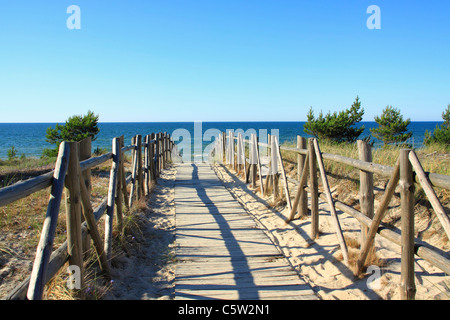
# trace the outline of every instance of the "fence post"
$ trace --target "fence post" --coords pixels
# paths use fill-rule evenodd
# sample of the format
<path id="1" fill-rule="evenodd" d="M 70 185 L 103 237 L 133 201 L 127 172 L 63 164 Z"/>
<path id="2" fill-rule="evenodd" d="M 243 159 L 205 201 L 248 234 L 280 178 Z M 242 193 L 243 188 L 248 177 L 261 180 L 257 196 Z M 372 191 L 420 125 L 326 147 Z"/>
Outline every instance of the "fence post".
<path id="1" fill-rule="evenodd" d="M 256 188 L 257 170 L 258 160 L 259 162 L 257 150 L 258 146 L 256 136 L 256 134 L 251 134 L 251 140 L 249 146 L 249 147 L 252 146 L 249 150 L 249 157 L 251 160 L 250 166 L 250 170 L 252 185 L 252 186 L 255 190 Z"/>
<path id="2" fill-rule="evenodd" d="M 156 133 L 155 136 L 155 157 L 154 161 L 155 165 L 155 180 L 159 177 L 160 165 L 160 150 L 159 137 L 160 137 L 159 133 Z"/>
<path id="3" fill-rule="evenodd" d="M 279 196 L 279 182 L 278 171 L 279 169 L 277 151 L 276 146 L 276 142 L 274 137 L 271 137 L 271 159 L 272 179 L 273 183 L 272 183 L 274 203 Z"/>
<path id="4" fill-rule="evenodd" d="M 360 201 L 361 213 L 373 220 L 374 214 L 374 194 L 373 177 L 373 173 L 365 172 L 367 171 L 360 170 Z M 359 159 L 366 162 L 372 162 L 372 153 L 371 148 L 366 141 L 358 140 L 357 143 L 359 155 Z M 361 235 L 360 242 L 361 244 L 365 242 L 367 237 L 368 230 L 367 226 L 361 224 Z M 369 250 L 373 250 L 373 247 Z"/>
<path id="5" fill-rule="evenodd" d="M 167 161 L 173 162 L 172 161 L 172 139 L 170 135 L 170 133 L 168 133 L 167 136 Z"/>
<path id="6" fill-rule="evenodd" d="M 235 158 L 234 153 L 235 155 L 234 144 L 234 132 L 232 131 L 230 131 L 229 136 L 229 155 L 231 168 L 234 168 L 235 166 Z"/>
<path id="7" fill-rule="evenodd" d="M 121 186 L 121 190 L 123 198 L 123 201 L 127 209 L 129 209 L 129 199 L 127 189 L 126 177 L 125 168 L 125 162 L 124 151 L 123 153 L 122 149 L 124 146 L 124 137 L 123 135 L 119 137 L 120 157 L 120 169 L 119 167 L 120 172 Z"/>
<path id="8" fill-rule="evenodd" d="M 67 170 L 70 147 L 66 142 L 61 142 L 55 168 L 49 201 L 47 209 L 46 218 L 43 225 L 40 240 L 37 249 L 32 271 L 31 273 L 27 296 L 28 300 L 38 300 L 42 299 L 43 290 L 45 285 L 45 276 L 50 257 L 52 252 L 53 244 L 57 223 L 61 199 L 64 186 L 64 181 Z"/>
<path id="9" fill-rule="evenodd" d="M 155 154 L 156 145 L 155 140 L 155 133 L 152 133 L 150 136 L 150 141 L 153 141 L 150 146 L 150 160 L 151 178 L 152 184 L 156 184 L 156 173 Z"/>
<path id="10" fill-rule="evenodd" d="M 91 136 L 79 142 L 79 161 L 82 161 L 91 158 L 92 142 Z M 91 169 L 88 169 L 81 173 L 81 179 L 83 183 L 85 183 L 87 189 L 87 193 L 90 201 L 91 189 Z M 83 252 L 86 256 L 90 248 L 90 238 L 89 233 L 83 240 Z"/>
<path id="11" fill-rule="evenodd" d="M 118 138 L 114 138 L 112 144 L 112 148 L 113 160 L 110 172 L 109 186 L 108 193 L 107 204 L 107 208 L 105 220 L 105 238 L 104 249 L 107 259 L 110 260 L 112 252 L 112 234 L 114 213 L 115 195 L 117 184 L 117 174 L 119 165 L 120 157 L 119 142 Z"/>
<path id="12" fill-rule="evenodd" d="M 130 193 L 129 200 L 129 208 L 131 208 L 133 204 L 136 187 L 137 164 L 138 159 L 137 155 L 137 151 L 136 147 L 137 145 L 136 140 L 137 142 L 137 136 L 133 136 L 131 140 L 132 144 L 134 147 L 132 151 L 132 176 Z"/>
<path id="13" fill-rule="evenodd" d="M 299 218 L 307 215 L 308 207 L 308 203 L 307 194 L 303 187 L 300 190 L 300 196 L 298 204 L 297 212 L 297 216 L 295 217 Z M 302 174 L 302 170 L 304 166 L 306 156 L 302 154 L 299 153 L 297 158 L 297 162 L 298 180 L 300 183 Z M 306 149 L 306 138 L 299 136 L 297 136 L 297 148 L 302 149 Z"/>
<path id="14" fill-rule="evenodd" d="M 150 162 L 149 157 L 150 151 L 149 153 L 150 147 L 150 135 L 146 135 L 144 139 L 144 146 L 145 144 L 144 151 L 144 191 L 147 196 L 150 192 L 150 170 L 149 166 Z"/>
<path id="15" fill-rule="evenodd" d="M 411 150 L 407 149 L 402 149 L 400 152 L 400 183 L 401 205 L 401 298 L 404 300 L 414 300 L 416 290 L 415 286 L 414 263 L 414 195 L 415 187 L 413 177 L 412 165 L 409 160 L 409 154 Z"/>
<path id="16" fill-rule="evenodd" d="M 67 189 L 66 194 L 66 213 L 67 235 L 67 247 L 69 258 L 69 266 L 77 266 L 79 269 L 79 282 L 80 287 L 76 289 L 82 289 L 84 285 L 83 255 L 81 229 L 81 195 L 80 184 L 81 172 L 79 171 L 78 142 L 68 142 L 70 149 L 68 172 L 65 180 L 65 184 Z M 83 291 L 81 290 L 76 292 L 83 298 Z"/>
<path id="17" fill-rule="evenodd" d="M 224 132 L 226 131 L 222 132 L 222 164 L 225 161 L 226 164 L 226 132 Z"/>
<path id="18" fill-rule="evenodd" d="M 319 232 L 319 219 L 318 196 L 318 185 L 317 168 L 316 157 L 314 147 L 314 138 L 309 138 L 308 141 L 309 170 L 310 177 L 309 182 L 309 187 L 311 191 L 311 238 L 314 239 L 318 238 Z"/>
<path id="19" fill-rule="evenodd" d="M 143 174 L 142 159 L 142 137 L 139 133 L 137 136 L 137 158 L 138 160 L 137 165 L 138 163 L 137 170 L 137 200 L 141 199 L 143 195 L 144 191 Z"/>

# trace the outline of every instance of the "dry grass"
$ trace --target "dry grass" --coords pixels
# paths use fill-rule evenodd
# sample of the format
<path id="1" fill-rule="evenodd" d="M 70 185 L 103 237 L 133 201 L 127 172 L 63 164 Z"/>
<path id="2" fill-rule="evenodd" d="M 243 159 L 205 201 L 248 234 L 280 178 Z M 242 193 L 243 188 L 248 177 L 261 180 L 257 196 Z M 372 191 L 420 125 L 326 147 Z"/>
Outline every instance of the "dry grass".
<path id="1" fill-rule="evenodd" d="M 420 185 L 416 184 L 415 198 L 416 202 L 415 210 L 416 214 L 416 236 L 423 240 L 445 250 L 450 246 L 449 241 L 426 196 Z M 334 187 L 333 194 L 338 200 L 359 210 L 359 179 L 360 171 L 353 167 L 328 160 L 323 160 L 330 185 Z M 415 151 L 425 171 L 446 175 L 450 175 L 450 154 L 448 149 L 436 145 L 418 149 Z M 337 144 L 320 142 L 321 152 L 340 155 L 351 158 L 358 159 L 358 149 L 356 144 Z M 394 166 L 399 154 L 400 147 L 383 148 L 373 149 L 373 162 L 389 166 Z M 391 201 L 389 209 L 382 222 L 399 228 L 400 220 L 400 202 L 399 193 L 396 193 Z M 288 176 L 297 179 L 297 154 L 282 150 L 284 165 Z M 375 174 L 374 179 L 376 207 L 383 194 L 388 179 Z M 438 188 L 434 189 L 444 207 L 449 211 L 450 205 L 450 191 Z M 355 243 L 356 239 L 348 239 L 351 251 L 355 251 L 359 245 Z M 377 259 L 375 255 L 369 263 L 378 265 Z M 295 147 L 291 143 L 289 147 Z M 319 179 L 319 189 L 321 183 Z"/>
<path id="2" fill-rule="evenodd" d="M 39 239 L 47 208 L 50 191 L 49 187 L 31 195 L 0 208 L 0 268 L 2 276 L 0 280 L 0 297 L 5 296 L 17 284 L 29 274 Z M 110 286 L 109 280 L 105 279 L 100 269 L 96 253 L 92 247 L 85 259 L 86 277 L 86 286 L 85 291 L 87 299 L 100 299 Z M 0 178 L 3 178 L 3 185 L 8 185 L 17 181 L 39 175 L 52 169 L 52 166 L 33 168 L 28 160 L 26 164 L 13 163 L 8 165 L 3 161 L 0 165 Z M 114 237 L 115 250 L 124 250 L 127 238 L 131 232 L 138 232 L 138 223 L 132 213 L 146 208 L 146 202 L 143 200 L 136 203 L 128 213 L 123 207 L 124 217 L 124 233 L 118 230 L 116 218 L 113 231 Z M 91 183 L 92 187 L 91 200 L 94 208 L 107 196 L 111 160 L 100 166 L 92 169 Z M 66 285 L 68 275 L 66 265 L 46 286 L 45 299 L 70 300 L 76 299 Z M 65 195 L 63 194 L 55 237 L 54 250 L 66 240 L 66 211 L 64 201 Z M 103 236 L 104 223 L 102 218 L 98 224 L 100 234 Z M 129 157 L 127 157 L 125 163 L 128 168 L 131 164 Z"/>

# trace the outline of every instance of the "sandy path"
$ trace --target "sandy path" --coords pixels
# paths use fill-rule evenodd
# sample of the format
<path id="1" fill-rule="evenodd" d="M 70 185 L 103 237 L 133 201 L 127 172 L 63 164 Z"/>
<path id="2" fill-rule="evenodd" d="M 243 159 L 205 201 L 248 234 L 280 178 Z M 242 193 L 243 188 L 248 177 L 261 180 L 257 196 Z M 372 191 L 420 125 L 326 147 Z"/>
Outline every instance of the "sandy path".
<path id="1" fill-rule="evenodd" d="M 128 253 L 123 253 L 113 259 L 112 264 L 112 272 L 113 284 L 111 290 L 104 299 L 135 300 L 162 300 L 173 299 L 174 291 L 174 280 L 175 222 L 174 186 L 177 169 L 173 166 L 162 172 L 158 182 L 149 199 L 147 212 L 140 214 L 139 218 L 142 223 L 139 233 L 137 230 L 131 239 L 132 245 L 127 248 Z"/>

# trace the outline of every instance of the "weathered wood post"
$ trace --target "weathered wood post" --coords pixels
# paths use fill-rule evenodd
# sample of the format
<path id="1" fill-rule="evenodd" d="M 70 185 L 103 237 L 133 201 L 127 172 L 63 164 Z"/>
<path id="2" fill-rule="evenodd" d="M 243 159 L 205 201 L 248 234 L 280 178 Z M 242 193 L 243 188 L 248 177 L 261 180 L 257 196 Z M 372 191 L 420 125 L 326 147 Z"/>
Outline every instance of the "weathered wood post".
<path id="1" fill-rule="evenodd" d="M 242 142 L 242 134 L 240 133 L 238 133 L 237 147 L 236 154 L 237 155 L 236 160 L 237 165 L 236 166 L 237 170 L 236 170 L 238 177 L 242 167 L 242 162 L 243 164 L 242 157 L 242 150 L 241 146 Z M 244 156 L 245 158 L 245 155 Z"/>
<path id="2" fill-rule="evenodd" d="M 123 150 L 122 152 L 122 148 L 124 148 L 124 137 L 123 135 L 119 137 L 120 155 L 120 169 L 119 167 L 120 172 L 120 176 L 121 182 L 120 184 L 124 203 L 126 208 L 129 209 L 129 200 L 126 181 L 125 164 L 125 156 Z"/>
<path id="3" fill-rule="evenodd" d="M 145 195 L 148 195 L 150 192 L 150 160 L 149 156 L 150 152 L 149 153 L 150 147 L 150 135 L 146 135 L 144 139 L 144 187 Z"/>
<path id="4" fill-rule="evenodd" d="M 110 277 L 110 269 L 109 264 L 106 258 L 106 255 L 104 251 L 104 244 L 97 227 L 97 223 L 95 219 L 94 213 L 90 201 L 86 201 L 89 199 L 87 190 L 84 182 L 80 182 L 80 186 L 82 202 L 83 213 L 86 223 L 87 229 L 93 241 L 97 256 L 101 266 L 102 271 L 105 273 L 106 277 Z"/>
<path id="5" fill-rule="evenodd" d="M 401 205 L 401 298 L 404 300 L 414 300 L 416 290 L 415 286 L 414 263 L 414 195 L 415 187 L 413 177 L 412 165 L 409 160 L 409 149 L 402 149 L 400 152 L 400 183 Z"/>
<path id="6" fill-rule="evenodd" d="M 159 156 L 160 150 L 159 137 L 159 133 L 155 133 L 155 146 L 154 144 L 155 150 L 155 157 L 154 161 L 155 165 L 155 178 L 156 180 L 159 176 L 160 166 L 159 167 L 160 159 L 160 154 Z"/>
<path id="7" fill-rule="evenodd" d="M 164 137 L 162 132 L 158 134 L 160 135 L 159 142 L 160 148 L 159 157 L 160 161 L 159 168 L 159 173 L 161 173 L 163 171 L 164 167 Z"/>
<path id="8" fill-rule="evenodd" d="M 276 154 L 277 157 L 281 168 L 281 174 L 283 179 L 284 187 L 284 191 L 288 208 L 290 210 L 292 209 L 292 205 L 290 197 L 290 194 L 288 186 L 288 182 L 287 180 L 285 171 L 283 161 L 281 154 L 281 150 L 279 146 L 278 139 L 275 135 L 274 137 Z"/>
<path id="9" fill-rule="evenodd" d="M 112 147 L 113 161 L 111 166 L 110 175 L 108 194 L 107 203 L 107 207 L 105 221 L 105 238 L 104 249 L 107 259 L 110 260 L 112 255 L 112 237 L 113 223 L 114 213 L 115 195 L 117 184 L 119 161 L 120 161 L 119 138 L 114 138 L 112 143 Z"/>
<path id="10" fill-rule="evenodd" d="M 171 136 L 168 132 L 167 137 L 168 153 L 168 161 L 172 162 L 172 143 Z"/>
<path id="11" fill-rule="evenodd" d="M 374 194 L 373 177 L 373 173 L 367 172 L 360 169 L 360 201 L 361 213 L 368 217 L 372 219 L 374 216 Z M 372 153 L 371 148 L 366 141 L 358 140 L 357 143 L 359 155 L 360 160 L 368 162 L 372 162 Z M 361 234 L 360 243 L 363 244 L 366 240 L 368 231 L 368 227 L 362 224 L 361 225 Z"/>
<path id="12" fill-rule="evenodd" d="M 318 195 L 318 187 L 317 166 L 317 162 L 314 147 L 314 138 L 309 138 L 308 141 L 309 170 L 310 177 L 309 182 L 309 187 L 311 191 L 311 238 L 314 239 L 318 238 L 319 234 L 319 218 Z"/>
<path id="13" fill-rule="evenodd" d="M 123 159 L 122 158 L 121 146 L 120 142 L 120 138 L 117 138 L 118 150 L 117 150 L 119 157 L 117 165 L 117 180 L 115 192 L 116 218 L 117 216 L 117 226 L 120 233 L 121 235 L 123 231 L 123 195 L 121 191 L 122 189 L 122 172 L 121 167 L 123 166 L 122 163 Z"/>
<path id="14" fill-rule="evenodd" d="M 365 262 L 370 251 L 373 246 L 373 242 L 377 233 L 378 228 L 383 218 L 388 206 L 399 180 L 400 165 L 398 159 L 394 169 L 383 196 L 371 223 L 365 242 L 361 244 L 360 255 L 357 262 L 354 274 L 355 276 L 359 276 L 364 268 Z"/>
<path id="15" fill-rule="evenodd" d="M 300 218 L 306 216 L 307 216 L 308 208 L 308 201 L 307 194 L 304 188 L 300 188 L 300 196 L 297 209 L 297 214 L 296 218 Z M 305 155 L 299 153 L 297 157 L 297 163 L 298 179 L 299 183 L 301 180 L 302 172 L 304 165 L 306 157 Z M 297 148 L 302 149 L 306 149 L 306 138 L 302 137 L 298 135 L 297 138 Z"/>
<path id="16" fill-rule="evenodd" d="M 32 271 L 31 273 L 27 296 L 28 300 L 38 300 L 42 299 L 43 292 L 45 284 L 45 277 L 49 261 L 52 251 L 55 234 L 59 212 L 60 204 L 64 187 L 64 182 L 68 166 L 70 147 L 66 142 L 61 142 L 53 176 L 52 186 L 45 219 L 36 253 Z"/>
<path id="17" fill-rule="evenodd" d="M 448 239 L 450 239 L 450 220 L 438 198 L 432 186 L 427 177 L 417 156 L 413 150 L 409 154 L 409 159 L 415 172 L 418 179 L 424 191 L 427 196 L 430 203 L 434 210 L 446 233 Z"/>
<path id="18" fill-rule="evenodd" d="M 317 139 L 314 139 L 314 146 L 317 160 L 322 181 L 322 185 L 329 205 L 331 215 L 335 230 L 340 246 L 343 257 L 344 262 L 347 266 L 349 261 L 348 255 L 348 251 L 342 230 L 339 222 L 331 192 L 326 174 L 323 162 L 322 155 L 320 148 L 318 144 Z"/>
<path id="19" fill-rule="evenodd" d="M 231 168 L 234 168 L 235 164 L 235 158 L 234 137 L 234 133 L 235 132 L 231 131 L 229 133 L 229 152 L 230 162 Z"/>
<path id="20" fill-rule="evenodd" d="M 226 161 L 226 133 L 225 131 L 223 132 L 222 133 L 222 163 L 224 160 L 226 164 L 227 159 Z"/>
<path id="21" fill-rule="evenodd" d="M 79 161 L 87 160 L 87 159 L 91 158 L 92 145 L 92 141 L 91 137 L 89 137 L 84 139 L 79 142 Z M 91 169 L 86 169 L 81 173 L 82 177 L 82 181 L 85 183 L 86 187 L 89 197 L 89 202 L 92 188 L 91 183 Z M 90 238 L 89 233 L 83 240 L 83 253 L 86 255 L 90 249 Z"/>
<path id="22" fill-rule="evenodd" d="M 262 174 L 261 165 L 260 153 L 259 144 L 259 137 L 255 134 L 252 135 L 254 143 L 254 144 L 256 147 L 255 149 L 257 164 L 256 164 L 259 175 L 260 187 L 261 197 L 264 193 L 264 187 Z"/>
<path id="23" fill-rule="evenodd" d="M 279 196 L 279 181 L 278 172 L 279 168 L 277 152 L 277 147 L 276 143 L 275 136 L 271 138 L 271 164 L 273 184 L 272 183 L 274 203 Z"/>
<path id="24" fill-rule="evenodd" d="M 250 166 L 250 170 L 252 185 L 252 187 L 256 189 L 257 170 L 258 160 L 259 162 L 257 149 L 258 147 L 256 136 L 256 134 L 251 134 L 251 149 L 249 150 L 250 154 L 251 163 Z"/>
<path id="25" fill-rule="evenodd" d="M 132 147 L 133 145 L 132 154 L 132 167 L 131 186 L 129 200 L 129 208 L 131 208 L 133 204 L 136 191 L 137 175 L 138 162 L 137 151 L 137 136 L 135 136 L 131 139 Z"/>
<path id="26" fill-rule="evenodd" d="M 65 180 L 66 192 L 66 215 L 68 252 L 69 258 L 69 266 L 78 268 L 79 272 L 76 273 L 79 277 L 76 282 L 80 287 L 75 289 L 82 289 L 84 285 L 83 254 L 81 230 L 81 198 L 80 183 L 81 173 L 79 169 L 79 142 L 68 142 L 70 149 L 68 172 Z M 82 290 L 74 292 L 82 298 L 84 296 Z"/>
<path id="27" fill-rule="evenodd" d="M 152 142 L 150 146 L 150 162 L 151 176 L 151 180 L 152 184 L 156 184 L 156 177 L 157 179 L 156 173 L 155 154 L 155 148 L 156 150 L 155 144 L 156 146 L 155 139 L 155 135 L 153 132 L 150 136 L 150 139 Z"/>
<path id="28" fill-rule="evenodd" d="M 142 137 L 139 133 L 137 136 L 137 157 L 138 161 L 137 174 L 137 200 L 141 199 L 144 193 L 143 171 L 142 160 Z"/>

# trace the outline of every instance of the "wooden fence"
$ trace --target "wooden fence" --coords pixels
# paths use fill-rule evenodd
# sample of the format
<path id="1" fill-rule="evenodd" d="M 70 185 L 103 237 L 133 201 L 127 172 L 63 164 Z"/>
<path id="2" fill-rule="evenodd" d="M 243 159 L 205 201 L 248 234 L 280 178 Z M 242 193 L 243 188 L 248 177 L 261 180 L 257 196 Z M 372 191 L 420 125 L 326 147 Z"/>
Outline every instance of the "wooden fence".
<path id="1" fill-rule="evenodd" d="M 116 217 L 119 230 L 122 230 L 122 214 L 123 206 L 129 209 L 133 205 L 133 201 L 138 200 L 149 193 L 151 184 L 155 184 L 160 173 L 171 159 L 173 141 L 167 133 L 154 133 L 145 136 L 143 142 L 141 134 L 133 137 L 131 145 L 125 146 L 123 136 L 114 138 L 112 142 L 112 152 L 96 157 L 91 157 L 91 138 L 78 142 L 61 142 L 54 171 L 0 189 L 0 206 L 6 205 L 40 190 L 51 187 L 47 210 L 32 270 L 31 275 L 10 292 L 6 299 L 11 300 L 23 299 L 36 300 L 42 299 L 45 284 L 69 261 L 70 268 L 76 266 L 80 276 L 78 285 L 83 288 L 84 275 L 83 264 L 83 242 L 89 246 L 91 238 L 102 270 L 106 277 L 110 277 L 110 263 L 112 248 L 112 230 L 114 217 Z M 90 169 L 101 164 L 112 159 L 107 196 L 96 209 L 92 208 L 90 176 Z M 67 240 L 53 252 L 53 242 L 64 188 L 66 197 L 66 212 Z M 131 174 L 127 176 L 124 163 L 124 154 L 129 150 L 132 154 Z M 100 235 L 96 224 L 106 212 L 104 239 Z M 75 293 L 83 299 L 83 291 L 79 290 Z M 126 187 L 131 181 L 131 189 L 129 194 Z"/>
<path id="2" fill-rule="evenodd" d="M 439 249 L 414 238 L 414 199 L 415 182 L 421 185 L 448 237 L 450 240 L 450 220 L 432 187 L 437 187 L 450 190 L 450 176 L 424 172 L 415 152 L 409 149 L 401 149 L 395 167 L 384 166 L 372 162 L 371 148 L 363 141 L 358 141 L 359 159 L 353 159 L 338 155 L 321 152 L 317 139 L 312 138 L 308 139 L 298 136 L 296 148 L 279 146 L 277 136 L 268 137 L 268 144 L 258 142 L 257 134 L 252 134 L 250 140 L 244 140 L 241 133 L 236 138 L 231 130 L 228 135 L 224 132 L 218 137 L 212 149 L 216 160 L 223 161 L 237 172 L 243 170 L 246 183 L 251 183 L 252 188 L 257 188 L 256 182 L 259 174 L 259 190 L 265 195 L 272 191 L 275 199 L 279 196 L 279 179 L 283 182 L 286 204 L 290 213 L 287 222 L 292 221 L 295 217 L 308 215 L 308 192 L 311 200 L 310 206 L 311 218 L 311 238 L 316 239 L 319 235 L 319 197 L 327 202 L 332 218 L 334 228 L 345 263 L 348 265 L 348 253 L 346 244 L 336 211 L 338 209 L 354 217 L 361 223 L 362 239 L 361 249 L 354 272 L 355 276 L 361 275 L 369 252 L 374 248 L 374 239 L 377 233 L 389 240 L 401 246 L 401 299 L 415 299 L 414 268 L 414 254 L 420 257 L 450 275 L 450 260 L 443 256 Z M 323 163 L 324 159 L 352 166 L 360 170 L 360 211 L 333 198 L 331 192 Z M 388 228 L 381 222 L 386 212 L 397 185 L 400 185 L 401 209 L 401 230 Z M 281 150 L 297 154 L 298 180 L 287 178 L 281 154 Z M 374 208 L 374 195 L 373 174 L 390 178 L 378 208 Z M 261 166 L 260 146 L 266 150 L 270 160 L 268 175 L 263 176 Z M 288 181 L 294 182 L 297 186 L 296 194 L 292 203 Z M 318 190 L 318 174 L 321 178 L 323 193 Z"/>

